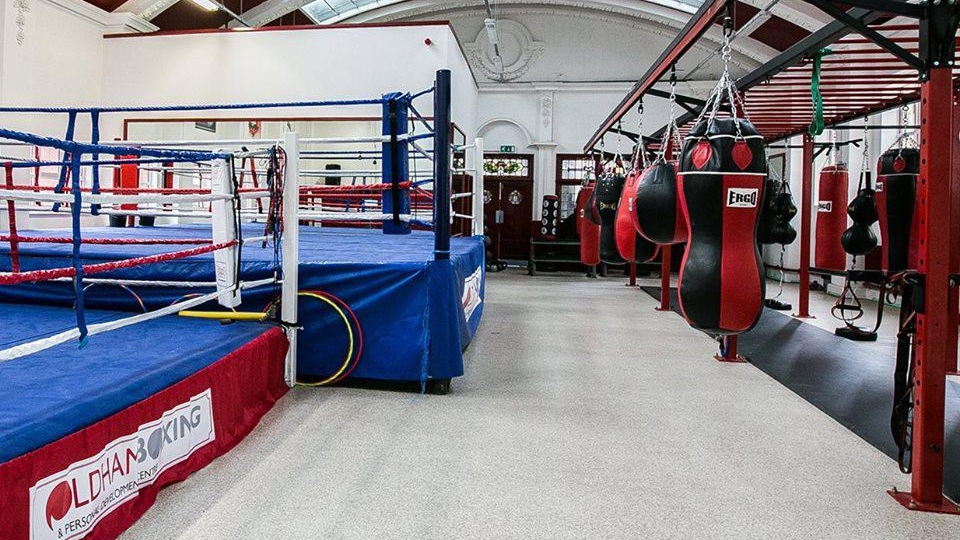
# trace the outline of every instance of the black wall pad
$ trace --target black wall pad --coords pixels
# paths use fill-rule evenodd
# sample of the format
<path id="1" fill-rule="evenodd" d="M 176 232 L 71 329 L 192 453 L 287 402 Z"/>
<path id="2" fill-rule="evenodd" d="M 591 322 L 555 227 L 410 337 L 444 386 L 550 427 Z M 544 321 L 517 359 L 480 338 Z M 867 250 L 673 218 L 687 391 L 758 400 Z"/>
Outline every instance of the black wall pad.
<path id="1" fill-rule="evenodd" d="M 830 332 L 769 309 L 765 309 L 755 329 L 740 335 L 739 351 L 752 364 L 827 414 L 891 458 L 896 460 L 897 448 L 890 432 L 890 419 L 893 388 L 894 350 L 884 351 L 884 347 L 874 344 L 854 343 Z M 944 494 L 952 500 L 960 500 L 960 382 L 952 378 L 947 381 Z M 656 299 L 660 298 L 660 287 L 643 287 L 643 291 Z M 675 289 L 671 294 L 671 308 L 679 313 Z M 904 476 L 902 488 L 907 485 L 908 477 Z"/>

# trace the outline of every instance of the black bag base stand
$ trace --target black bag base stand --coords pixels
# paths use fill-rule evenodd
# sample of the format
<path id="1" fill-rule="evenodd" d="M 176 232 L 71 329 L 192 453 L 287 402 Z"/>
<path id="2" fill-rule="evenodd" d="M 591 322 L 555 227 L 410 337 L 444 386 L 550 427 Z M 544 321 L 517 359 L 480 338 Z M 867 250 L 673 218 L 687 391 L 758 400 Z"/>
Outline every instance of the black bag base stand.
<path id="1" fill-rule="evenodd" d="M 848 326 L 835 329 L 835 335 L 854 341 L 869 342 L 873 342 L 877 341 L 878 336 L 876 332 L 870 331 L 857 326 Z"/>
<path id="2" fill-rule="evenodd" d="M 775 299 L 765 299 L 764 304 L 767 308 L 779 311 L 788 311 L 792 310 L 792 304 L 788 303 Z"/>

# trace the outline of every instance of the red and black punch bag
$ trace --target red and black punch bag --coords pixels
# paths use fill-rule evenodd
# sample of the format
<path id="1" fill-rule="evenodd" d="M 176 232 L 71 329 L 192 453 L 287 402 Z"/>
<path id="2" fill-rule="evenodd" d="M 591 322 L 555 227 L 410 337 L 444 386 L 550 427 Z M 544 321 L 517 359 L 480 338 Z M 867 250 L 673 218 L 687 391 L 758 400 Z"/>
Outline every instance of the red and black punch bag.
<path id="1" fill-rule="evenodd" d="M 818 268 L 840 271 L 846 270 L 847 255 L 840 241 L 841 235 L 847 227 L 848 186 L 849 175 L 845 165 L 830 165 L 823 168 L 820 173 L 818 185 L 818 198 L 815 234 L 816 235 L 814 265 Z"/>
<path id="2" fill-rule="evenodd" d="M 576 220 L 577 230 L 580 240 L 580 260 L 583 265 L 592 266 L 600 263 L 599 245 L 600 239 L 600 225 L 599 216 L 594 214 L 595 205 L 593 201 L 594 197 L 595 182 L 591 181 L 586 186 L 582 187 L 577 197 L 577 216 Z"/>
<path id="3" fill-rule="evenodd" d="M 681 312 L 691 326 L 711 333 L 732 334 L 747 331 L 755 325 L 761 313 L 765 292 L 762 262 L 756 238 L 760 210 L 763 202 L 766 173 L 765 151 L 762 137 L 749 121 L 736 118 L 709 118 L 697 124 L 685 139 L 681 155 L 678 179 L 683 213 L 689 229 L 689 242 L 680 268 L 679 295 Z"/>
<path id="4" fill-rule="evenodd" d="M 632 216 L 634 205 L 634 199 L 633 195 L 636 191 L 642 172 L 637 170 L 632 170 L 626 178 L 616 212 L 615 232 L 617 246 L 620 256 L 626 260 L 641 263 L 648 262 L 654 259 L 660 250 L 658 245 L 639 235 Z"/>
<path id="5" fill-rule="evenodd" d="M 880 156 L 877 167 L 876 198 L 882 242 L 882 268 L 886 271 L 893 273 L 918 267 L 917 251 L 918 225 L 917 196 L 917 180 L 919 173 L 919 151 L 914 148 L 899 148 L 889 150 Z"/>
<path id="6" fill-rule="evenodd" d="M 677 170 L 678 165 L 676 161 L 665 161 L 659 158 L 644 172 L 637 183 L 631 217 L 635 229 L 645 238 L 657 244 L 666 245 L 686 242 L 688 234 L 687 226 L 683 213 L 678 191 Z"/>

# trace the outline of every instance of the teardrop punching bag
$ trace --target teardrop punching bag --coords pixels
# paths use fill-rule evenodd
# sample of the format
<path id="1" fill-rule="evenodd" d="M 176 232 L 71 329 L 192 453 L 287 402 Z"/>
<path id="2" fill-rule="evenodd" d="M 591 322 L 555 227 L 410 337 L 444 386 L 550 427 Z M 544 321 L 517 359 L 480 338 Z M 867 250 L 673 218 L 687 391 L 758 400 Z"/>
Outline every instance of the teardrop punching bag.
<path id="1" fill-rule="evenodd" d="M 595 207 L 595 214 L 600 218 L 600 236 L 599 251 L 601 261 L 608 264 L 621 264 L 625 262 L 619 253 L 616 238 L 615 230 L 617 207 L 626 178 L 621 174 L 613 173 L 607 173 L 600 176 L 597 181 L 593 199 Z"/>
<path id="2" fill-rule="evenodd" d="M 647 239 L 658 244 L 666 245 L 686 242 L 688 233 L 678 194 L 677 169 L 678 165 L 676 161 L 664 161 L 659 159 L 645 171 L 640 178 L 636 188 L 635 203 L 631 217 L 638 232 Z"/>
<path id="3" fill-rule="evenodd" d="M 577 230 L 580 240 L 580 260 L 583 265 L 592 266 L 600 264 L 599 250 L 600 232 L 599 217 L 594 212 L 595 206 L 593 202 L 594 196 L 595 182 L 591 181 L 579 191 L 577 198 Z"/>
<path id="4" fill-rule="evenodd" d="M 659 251 L 659 247 L 645 238 L 639 235 L 637 230 L 634 226 L 631 211 L 634 205 L 633 193 L 635 193 L 642 171 L 634 170 L 627 175 L 617 209 L 616 214 L 615 231 L 617 247 L 620 256 L 626 260 L 641 263 L 648 262 L 654 259 Z"/>
<path id="5" fill-rule="evenodd" d="M 828 165 L 821 170 L 818 183 L 818 200 L 815 231 L 816 235 L 814 265 L 818 268 L 840 271 L 845 270 L 847 257 L 840 240 L 842 234 L 847 227 L 847 217 L 846 213 L 849 175 L 845 165 Z"/>
<path id="6" fill-rule="evenodd" d="M 706 119 L 695 126 L 684 141 L 678 174 L 682 209 L 689 229 L 689 242 L 680 268 L 679 295 L 681 312 L 691 326 L 716 334 L 732 334 L 747 331 L 755 325 L 761 313 L 765 292 L 762 262 L 756 238 L 760 209 L 763 203 L 766 168 L 765 150 L 762 137 L 748 120 L 734 118 Z"/>
<path id="7" fill-rule="evenodd" d="M 886 271 L 893 273 L 918 267 L 917 250 L 918 237 L 917 180 L 919 173 L 919 150 L 912 148 L 890 149 L 879 157 L 877 168 L 878 174 L 875 186 L 880 229 L 882 242 L 882 268 Z"/>

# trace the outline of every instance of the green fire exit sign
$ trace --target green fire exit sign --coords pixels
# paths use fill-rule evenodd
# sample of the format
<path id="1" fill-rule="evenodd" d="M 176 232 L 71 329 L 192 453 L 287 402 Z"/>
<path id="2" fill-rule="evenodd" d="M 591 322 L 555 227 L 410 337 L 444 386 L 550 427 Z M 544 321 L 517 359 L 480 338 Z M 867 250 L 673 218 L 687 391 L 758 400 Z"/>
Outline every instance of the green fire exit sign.
<path id="1" fill-rule="evenodd" d="M 500 152 L 503 153 L 515 153 L 516 149 L 515 146 L 511 145 L 501 145 L 500 148 Z"/>

